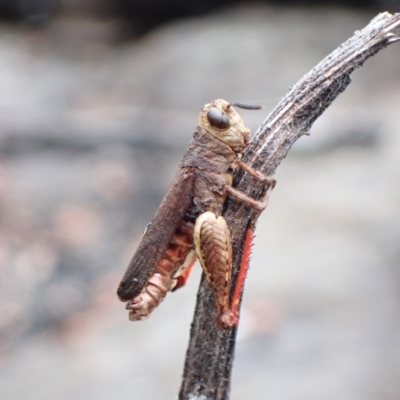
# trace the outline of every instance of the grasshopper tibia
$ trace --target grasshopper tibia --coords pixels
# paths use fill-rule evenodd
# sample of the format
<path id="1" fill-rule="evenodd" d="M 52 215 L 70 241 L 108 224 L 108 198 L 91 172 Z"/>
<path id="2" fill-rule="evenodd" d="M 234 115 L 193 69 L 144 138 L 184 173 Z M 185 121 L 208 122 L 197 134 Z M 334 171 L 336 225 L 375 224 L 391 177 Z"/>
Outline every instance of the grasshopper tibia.
<path id="1" fill-rule="evenodd" d="M 225 328 L 235 326 L 237 325 L 239 320 L 239 316 L 240 300 L 243 292 L 244 284 L 248 269 L 253 241 L 254 233 L 254 228 L 250 227 L 246 232 L 245 244 L 244 245 L 242 260 L 235 288 L 234 290 L 230 307 L 227 311 L 220 314 L 217 321 L 220 327 Z"/>
<path id="2" fill-rule="evenodd" d="M 243 292 L 245 277 L 246 279 L 247 272 L 249 265 L 254 235 L 254 227 L 252 226 L 247 229 L 241 264 L 237 281 L 233 295 L 232 299 L 231 308 L 233 315 L 239 316 L 239 310 L 240 300 Z"/>

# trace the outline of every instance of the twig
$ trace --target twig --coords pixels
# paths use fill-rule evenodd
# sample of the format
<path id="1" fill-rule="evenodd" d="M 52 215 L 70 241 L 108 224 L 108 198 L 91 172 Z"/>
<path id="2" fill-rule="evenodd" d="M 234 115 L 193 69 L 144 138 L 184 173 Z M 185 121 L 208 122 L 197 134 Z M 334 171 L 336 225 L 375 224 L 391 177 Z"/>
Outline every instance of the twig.
<path id="1" fill-rule="evenodd" d="M 400 40 L 390 31 L 400 24 L 400 14 L 381 13 L 376 17 L 362 30 L 357 32 L 317 65 L 296 84 L 266 119 L 258 130 L 250 146 L 246 149 L 243 160 L 250 165 L 268 175 L 272 175 L 295 141 L 303 135 L 308 134 L 314 121 L 331 105 L 333 101 L 351 83 L 350 74 L 370 57 L 390 44 Z M 215 322 L 215 306 L 211 291 L 203 275 L 198 294 L 194 318 L 191 329 L 190 343 L 187 351 L 182 384 L 179 396 L 179 400 L 225 400 L 229 398 L 231 373 L 233 362 L 236 333 L 236 328 L 222 331 L 217 328 Z M 242 251 L 244 244 L 244 235 L 252 217 L 252 210 L 240 203 L 229 199 L 224 215 L 231 229 L 233 245 L 234 270 L 235 279 L 242 259 Z M 243 192 L 255 198 L 261 198 L 265 188 L 248 175 L 239 172 L 235 175 L 234 186 Z"/>

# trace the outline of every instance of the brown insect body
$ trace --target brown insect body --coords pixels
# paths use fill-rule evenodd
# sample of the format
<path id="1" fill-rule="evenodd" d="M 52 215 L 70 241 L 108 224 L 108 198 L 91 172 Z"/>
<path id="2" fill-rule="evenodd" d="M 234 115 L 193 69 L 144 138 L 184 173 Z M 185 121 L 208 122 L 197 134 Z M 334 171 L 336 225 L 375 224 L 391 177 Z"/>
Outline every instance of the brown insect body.
<path id="1" fill-rule="evenodd" d="M 168 292 L 186 280 L 188 270 L 195 260 L 195 249 L 214 293 L 219 315 L 229 315 L 229 287 L 232 262 L 229 229 L 221 215 L 223 205 L 228 194 L 261 211 L 267 204 L 251 199 L 231 187 L 233 171 L 235 167 L 241 167 L 258 179 L 263 179 L 272 189 L 274 182 L 241 162 L 239 156 L 249 140 L 250 132 L 230 103 L 223 100 L 216 100 L 202 108 L 199 118 L 200 124 L 197 128 L 181 163 L 180 168 L 145 234 L 121 282 L 117 292 L 120 299 L 128 302 L 129 318 L 133 320 L 145 319 L 165 297 Z M 225 318 L 226 323 L 222 323 L 222 327 L 231 326 L 237 323 L 237 318 Z M 220 245 L 223 241 L 226 249 L 222 250 Z M 211 229 L 204 229 L 207 224 Z"/>

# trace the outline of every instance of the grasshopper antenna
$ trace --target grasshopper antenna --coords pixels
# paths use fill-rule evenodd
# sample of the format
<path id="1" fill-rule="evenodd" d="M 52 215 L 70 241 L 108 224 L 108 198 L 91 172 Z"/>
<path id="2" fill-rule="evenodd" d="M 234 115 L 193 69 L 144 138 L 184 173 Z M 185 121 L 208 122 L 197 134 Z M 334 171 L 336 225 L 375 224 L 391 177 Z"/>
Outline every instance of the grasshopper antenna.
<path id="1" fill-rule="evenodd" d="M 245 104 L 237 102 L 233 103 L 231 103 L 231 105 L 242 109 L 251 110 L 259 110 L 263 108 L 263 106 L 261 105 L 255 105 Z"/>

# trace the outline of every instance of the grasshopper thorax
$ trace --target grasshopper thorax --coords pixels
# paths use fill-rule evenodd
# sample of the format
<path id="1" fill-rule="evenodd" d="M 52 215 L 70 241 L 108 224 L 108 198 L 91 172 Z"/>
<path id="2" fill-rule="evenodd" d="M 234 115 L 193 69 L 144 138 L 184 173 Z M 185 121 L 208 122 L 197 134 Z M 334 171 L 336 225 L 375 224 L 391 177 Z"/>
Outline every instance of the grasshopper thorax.
<path id="1" fill-rule="evenodd" d="M 248 142 L 250 137 L 250 130 L 244 124 L 243 120 L 233 107 L 233 104 L 221 99 L 217 99 L 208 104 L 205 105 L 200 112 L 199 117 L 199 122 L 200 126 L 213 136 L 229 146 L 230 146 L 235 153 L 241 153 Z"/>

